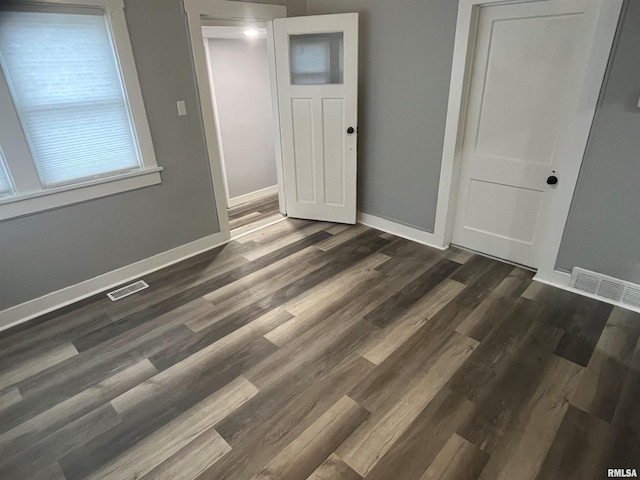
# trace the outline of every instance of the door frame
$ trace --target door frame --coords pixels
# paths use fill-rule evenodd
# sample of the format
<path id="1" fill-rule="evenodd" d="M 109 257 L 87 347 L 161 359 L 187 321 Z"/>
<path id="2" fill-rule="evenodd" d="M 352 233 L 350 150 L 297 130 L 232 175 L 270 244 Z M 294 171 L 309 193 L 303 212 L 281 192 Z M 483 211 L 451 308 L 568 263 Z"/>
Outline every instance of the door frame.
<path id="1" fill-rule="evenodd" d="M 281 189 L 281 184 L 278 180 L 276 185 L 268 187 L 233 198 L 230 196 L 227 172 L 227 167 L 225 158 L 224 145 L 220 141 L 219 150 L 226 198 L 228 208 L 232 208 L 236 206 L 249 201 L 256 200 L 275 193 L 279 193 Z M 220 131 L 220 117 L 214 77 L 211 74 L 212 70 L 211 63 L 211 50 L 209 44 L 209 40 L 219 38 L 214 32 L 217 27 L 203 26 L 202 28 L 205 52 L 206 59 L 214 113 L 214 118 L 217 130 Z M 253 20 L 262 28 L 266 28 L 266 23 L 258 20 Z M 271 59 L 267 57 L 269 68 L 271 68 Z M 278 160 L 276 160 L 276 172 L 278 176 Z M 279 208 L 284 215 L 284 204 Z M 275 121 L 277 114 L 274 114 L 272 121 Z M 274 132 L 280 127 L 274 125 Z M 271 75 L 269 72 L 270 84 L 271 89 Z M 270 89 L 270 99 L 272 99 L 272 93 Z M 276 151 L 278 147 L 278 142 L 276 142 Z"/>
<path id="2" fill-rule="evenodd" d="M 284 197 L 284 184 L 276 76 L 273 22 L 274 18 L 283 18 L 287 16 L 285 6 L 223 0 L 182 0 L 187 22 L 193 66 L 195 73 L 200 111 L 203 124 L 220 230 L 225 242 L 231 238 L 228 213 L 227 197 L 221 150 L 222 144 L 216 120 L 210 81 L 208 62 L 203 38 L 201 15 L 217 19 L 246 20 L 254 20 L 266 24 L 267 36 L 267 46 L 275 135 L 274 142 L 280 211 L 283 215 L 287 215 Z"/>
<path id="3" fill-rule="evenodd" d="M 479 16 L 481 7 L 503 4 L 510 4 L 552 0 L 459 0 L 449 95 L 434 232 L 435 244 L 445 248 L 451 243 L 458 192 L 466 118 Z M 571 144 L 577 161 L 562 173 L 563 183 L 570 185 L 559 198 L 560 207 L 549 215 L 539 247 L 543 251 L 547 252 L 541 265 L 533 266 L 538 269 L 535 279 L 549 283 L 568 285 L 570 275 L 555 270 L 556 261 L 595 112 L 615 36 L 623 0 L 588 0 L 597 2 L 599 9 L 597 23 L 581 97 L 581 109 L 575 117 L 576 127 Z"/>

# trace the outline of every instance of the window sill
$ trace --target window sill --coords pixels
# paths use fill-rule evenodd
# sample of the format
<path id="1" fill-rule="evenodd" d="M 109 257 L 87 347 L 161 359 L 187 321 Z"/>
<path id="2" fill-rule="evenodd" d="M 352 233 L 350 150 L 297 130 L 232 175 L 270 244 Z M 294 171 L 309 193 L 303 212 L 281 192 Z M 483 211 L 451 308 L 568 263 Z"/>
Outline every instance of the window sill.
<path id="1" fill-rule="evenodd" d="M 161 183 L 161 175 L 162 167 L 156 167 L 107 178 L 98 179 L 80 184 L 54 188 L 39 192 L 20 196 L 14 196 L 0 199 L 0 221 L 37 213 L 120 193 Z"/>

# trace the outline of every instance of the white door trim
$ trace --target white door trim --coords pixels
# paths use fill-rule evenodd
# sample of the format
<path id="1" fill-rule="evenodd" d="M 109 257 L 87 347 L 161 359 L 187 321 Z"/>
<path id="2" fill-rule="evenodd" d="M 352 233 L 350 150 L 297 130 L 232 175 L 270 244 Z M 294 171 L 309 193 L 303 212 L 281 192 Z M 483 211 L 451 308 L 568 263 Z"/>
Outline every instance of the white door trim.
<path id="1" fill-rule="evenodd" d="M 224 186 L 225 196 L 227 203 L 227 208 L 231 207 L 230 197 L 228 183 L 223 143 L 220 140 L 218 147 L 218 151 L 220 159 L 220 165 L 222 174 L 222 178 Z M 211 96 L 213 108 L 215 125 L 216 125 L 216 132 L 220 132 L 220 122 L 218 104 L 213 76 L 209 74 L 209 83 L 211 91 Z M 203 31 L 204 46 L 208 72 L 212 72 L 209 41 L 209 37 L 205 35 L 206 29 L 204 26 Z"/>
<path id="2" fill-rule="evenodd" d="M 461 161 L 461 155 L 471 74 L 472 59 L 475 49 L 475 39 L 480 7 L 505 3 L 521 3 L 533 1 L 561 1 L 555 0 L 459 0 L 448 106 L 434 233 L 435 243 L 443 247 L 449 245 L 452 235 Z M 599 16 L 581 96 L 581 109 L 575 120 L 579 125 L 579 134 L 572 139 L 572 144 L 582 160 L 615 34 L 623 0 L 584 0 L 596 2 L 599 7 Z M 560 199 L 561 206 L 548 219 L 548 226 L 540 243 L 541 250 L 547 252 L 541 265 L 536 265 L 539 278 L 553 277 L 557 256 L 582 161 L 563 173 L 563 182 L 571 185 Z"/>
<path id="3" fill-rule="evenodd" d="M 267 46 L 269 58 L 271 79 L 272 87 L 272 101 L 275 117 L 278 107 L 277 96 L 274 97 L 275 71 L 275 55 L 273 47 L 273 38 L 272 19 L 286 17 L 286 6 L 221 0 L 183 0 L 188 25 L 191 49 L 206 142 L 213 184 L 218 218 L 221 232 L 226 240 L 230 239 L 230 231 L 227 207 L 227 191 L 220 148 L 221 144 L 219 133 L 216 123 L 212 95 L 209 80 L 208 62 L 203 37 L 201 15 L 222 19 L 249 19 L 267 22 Z M 276 164 L 281 191 L 283 186 L 281 171 L 282 165 L 279 124 L 278 120 L 275 134 Z"/>

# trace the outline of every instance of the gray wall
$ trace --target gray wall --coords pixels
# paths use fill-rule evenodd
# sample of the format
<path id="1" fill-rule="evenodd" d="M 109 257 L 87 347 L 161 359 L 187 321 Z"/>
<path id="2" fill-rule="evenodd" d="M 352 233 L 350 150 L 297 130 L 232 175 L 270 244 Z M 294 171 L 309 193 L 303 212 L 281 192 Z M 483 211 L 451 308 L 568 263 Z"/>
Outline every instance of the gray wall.
<path id="1" fill-rule="evenodd" d="M 609 65 L 609 69 L 585 155 L 557 263 L 557 268 L 568 271 L 577 266 L 636 283 L 640 283 L 640 151 L 640 110 L 637 105 L 640 92 L 640 0 L 632 0 L 626 4 L 627 10 L 618 32 L 618 42 Z"/>
<path id="2" fill-rule="evenodd" d="M 163 167 L 162 184 L 0 223 L 0 310 L 4 309 L 218 232 L 215 204 L 188 41 L 188 33 L 180 0 L 126 0 L 126 16 L 158 163 Z M 176 100 L 186 100 L 189 116 L 177 117 Z"/>
<path id="3" fill-rule="evenodd" d="M 266 39 L 209 39 L 211 68 L 214 84 L 228 188 L 231 199 L 269 187 L 277 185 L 274 141 L 275 135 L 272 106 Z"/>
<path id="4" fill-rule="evenodd" d="M 453 49 L 458 1 L 450 0 L 307 0 L 308 14 L 324 14 L 360 11 L 359 155 L 359 210 L 432 232 L 434 227 Z"/>
<path id="5" fill-rule="evenodd" d="M 452 0 L 307 0 L 260 0 L 261 3 L 286 4 L 289 16 L 360 12 L 359 148 L 358 205 L 359 210 L 431 232 L 434 228 L 453 50 L 458 2 Z"/>

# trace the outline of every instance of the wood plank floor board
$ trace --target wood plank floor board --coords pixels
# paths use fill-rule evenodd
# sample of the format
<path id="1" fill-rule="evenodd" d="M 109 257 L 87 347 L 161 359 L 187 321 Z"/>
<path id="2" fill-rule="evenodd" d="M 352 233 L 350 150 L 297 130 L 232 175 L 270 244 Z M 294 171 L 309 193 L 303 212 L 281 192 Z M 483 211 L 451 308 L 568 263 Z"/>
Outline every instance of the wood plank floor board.
<path id="1" fill-rule="evenodd" d="M 512 368 L 520 369 L 516 366 L 511 365 L 516 357 L 523 358 L 530 351 L 537 359 L 540 352 L 545 352 L 548 356 L 557 344 L 562 334 L 558 329 L 535 321 L 536 307 L 525 300 L 520 302 L 508 317 L 503 318 L 501 322 L 476 349 L 469 359 L 455 374 L 447 386 L 453 390 L 462 393 L 473 401 L 485 394 L 494 391 L 494 388 L 485 388 L 500 379 L 507 369 Z"/>
<path id="2" fill-rule="evenodd" d="M 265 334 L 266 338 L 277 346 L 281 347 L 292 341 L 314 326 L 332 316 L 349 309 L 349 302 L 355 297 L 359 297 L 366 294 L 380 284 L 381 279 L 377 272 L 366 271 L 361 273 L 353 278 L 355 287 L 350 288 L 342 284 L 342 291 L 318 305 L 316 296 L 305 298 L 299 301 L 291 302 L 291 307 L 284 305 L 288 312 L 294 311 L 295 315 L 291 313 L 291 318 L 278 327 Z M 332 291 L 324 291 L 324 295 L 330 295 Z M 340 283 L 336 282 L 340 288 Z"/>
<path id="3" fill-rule="evenodd" d="M 412 306 L 399 318 L 389 324 L 373 338 L 365 348 L 361 349 L 359 353 L 374 364 L 378 365 L 400 348 L 402 344 L 416 334 L 428 320 L 446 305 L 464 286 L 458 282 L 445 280 L 430 292 L 425 295 Z"/>
<path id="4" fill-rule="evenodd" d="M 369 416 L 369 412 L 363 408 L 347 396 L 344 396 L 290 444 L 285 447 L 261 472 L 254 476 L 254 480 L 265 479 L 283 479 L 306 478 L 313 473 L 332 452 Z"/>
<path id="5" fill-rule="evenodd" d="M 441 258 L 441 254 L 439 251 L 432 249 L 424 249 L 418 244 L 407 239 L 387 234 L 386 238 L 390 240 L 389 245 L 384 248 L 380 253 L 394 257 L 399 257 L 405 259 L 415 257 L 415 255 L 423 254 L 426 257 L 434 257 Z"/>
<path id="6" fill-rule="evenodd" d="M 356 245 L 357 249 L 350 247 L 348 251 L 349 255 L 345 257 L 344 252 L 336 252 L 334 258 L 324 265 L 312 271 L 302 278 L 292 282 L 276 291 L 267 295 L 263 298 L 258 297 L 257 301 L 249 304 L 223 318 L 215 323 L 210 328 L 215 330 L 219 339 L 253 320 L 302 294 L 362 260 L 388 242 L 377 242 L 373 241 L 370 246 Z"/>
<path id="7" fill-rule="evenodd" d="M 235 219 L 230 218 L 229 225 L 231 230 L 234 230 L 249 224 L 255 223 L 259 219 L 265 216 L 259 212 L 250 212 L 242 217 Z"/>
<path id="8" fill-rule="evenodd" d="M 310 278 L 311 274 L 319 270 L 320 265 L 315 265 L 302 261 L 294 264 L 280 272 L 274 273 L 271 277 L 245 289 L 236 296 L 220 302 L 211 302 L 207 296 L 203 297 L 215 306 L 216 313 L 197 322 L 189 322 L 190 328 L 200 331 L 212 327 L 223 320 L 227 320 L 236 313 L 253 309 L 258 310 L 260 305 L 266 306 L 275 301 L 289 288 L 296 286 Z M 245 302 L 237 301 L 246 298 Z"/>
<path id="9" fill-rule="evenodd" d="M 285 217 L 279 213 L 279 205 L 278 194 L 276 193 L 259 199 L 247 202 L 229 209 L 228 212 L 232 237 L 242 233 L 268 224 L 272 222 Z"/>
<path id="10" fill-rule="evenodd" d="M 292 379 L 299 375 L 303 375 L 308 378 L 316 377 L 337 364 L 367 341 L 375 328 L 365 321 L 357 319 L 345 322 L 339 316 L 332 316 L 322 323 L 314 327 L 294 341 L 280 348 L 270 356 L 250 369 L 246 372 L 247 378 L 262 389 L 288 379 Z"/>
<path id="11" fill-rule="evenodd" d="M 386 454 L 396 441 L 416 418 L 419 414 L 442 389 L 452 375 L 469 356 L 476 346 L 476 342 L 471 339 L 455 334 L 441 355 L 425 373 L 406 388 L 400 400 L 376 412 L 372 412 L 372 416 L 335 451 L 351 468 L 364 477 L 372 470 L 380 458 Z"/>
<path id="12" fill-rule="evenodd" d="M 400 480 L 419 479 L 434 461 L 453 435 L 457 426 L 469 417 L 473 409 L 473 404 L 461 396 L 450 391 L 445 388 L 439 391 L 435 397 L 422 409 L 393 445 L 374 465 L 364 478 L 368 480 L 386 480 L 391 478 Z M 479 470 L 489 455 L 480 454 L 474 463 L 474 468 Z"/>
<path id="13" fill-rule="evenodd" d="M 367 254 L 379 251 L 389 244 L 388 240 L 382 239 L 377 231 L 369 229 L 353 237 L 350 242 L 339 245 L 325 252 L 321 256 L 309 262 L 318 264 L 325 263 L 329 257 L 333 263 L 353 263 L 352 257 L 356 257 L 361 258 Z"/>
<path id="14" fill-rule="evenodd" d="M 356 225 L 356 226 L 343 231 L 336 234 L 334 232 L 333 236 L 317 244 L 316 247 L 323 251 L 327 251 L 338 246 L 347 242 L 356 237 L 363 232 L 367 231 L 367 227 L 360 225 Z"/>
<path id="15" fill-rule="evenodd" d="M 333 452 L 306 480 L 361 480 L 361 477 L 336 455 Z"/>
<path id="16" fill-rule="evenodd" d="M 0 340 L 0 365 L 12 365 L 29 360 L 61 345 L 68 344 L 90 331 L 111 323 L 111 318 L 104 313 L 95 313 L 100 311 L 100 306 L 93 311 L 89 310 L 76 312 L 61 315 L 59 319 L 54 318 L 35 325 L 31 334 L 30 330 L 20 330 L 15 334 Z"/>
<path id="17" fill-rule="evenodd" d="M 532 272 L 458 249 L 440 251 L 366 227 L 288 219 L 144 277 L 152 287 L 115 303 L 102 293 L 0 334 L 0 478 L 63 480 L 91 478 L 234 480 L 265 478 L 326 480 L 397 479 L 545 480 L 559 478 L 605 478 L 605 468 L 640 468 L 640 315 L 532 281 Z M 242 206 L 233 216 L 265 220 L 276 205 L 273 198 Z"/>
<path id="18" fill-rule="evenodd" d="M 270 265 L 245 276 L 221 288 L 219 288 L 203 296 L 204 299 L 213 304 L 218 305 L 239 295 L 243 295 L 248 291 L 252 293 L 256 286 L 261 285 L 266 282 L 277 281 L 278 275 L 282 275 L 298 264 L 306 263 L 321 255 L 322 252 L 314 245 L 306 248 L 295 253 Z"/>
<path id="19" fill-rule="evenodd" d="M 42 475 L 50 469 L 52 463 L 56 462 L 69 451 L 85 443 L 107 431 L 120 423 L 120 418 L 113 408 L 108 403 L 100 407 L 66 425 L 50 435 L 40 438 L 31 444 L 29 448 L 17 454 L 1 456 L 0 465 L 0 478 L 13 479 L 25 479 L 38 475 Z"/>
<path id="20" fill-rule="evenodd" d="M 452 328 L 464 334 L 469 334 L 481 318 L 485 320 L 482 324 L 482 334 L 477 329 L 475 335 L 479 338 L 487 334 L 492 325 L 499 320 L 492 316 L 486 316 L 484 309 L 492 306 L 494 302 L 502 298 L 502 295 L 492 295 L 494 290 L 504 285 L 512 274 L 507 271 L 508 269 L 501 266 L 501 268 L 489 268 L 486 272 L 476 277 L 436 314 L 430 320 L 433 330 Z M 522 276 L 528 276 L 524 272 Z"/>
<path id="21" fill-rule="evenodd" d="M 286 246 L 300 241 L 315 235 L 320 232 L 325 232 L 324 241 L 335 237 L 324 231 L 329 225 L 323 222 L 316 222 L 312 224 L 304 226 L 287 234 L 263 241 L 257 247 L 246 252 L 243 257 L 251 262 L 260 259 L 266 256 L 271 255 Z M 313 242 L 314 245 L 322 242 Z"/>
<path id="22" fill-rule="evenodd" d="M 277 194 L 271 194 L 258 199 L 243 203 L 229 209 L 229 217 L 233 219 L 241 218 L 252 212 L 258 212 L 263 213 L 272 211 L 275 204 L 277 207 L 278 199 Z"/>
<path id="23" fill-rule="evenodd" d="M 0 372 L 0 390 L 3 390 L 35 374 L 55 365 L 78 354 L 78 352 L 72 343 L 59 345 L 39 355 L 32 357 L 17 364 L 14 363 L 11 367 Z"/>
<path id="24" fill-rule="evenodd" d="M 460 264 L 464 264 L 475 256 L 472 252 L 452 246 L 444 252 L 445 257 L 455 261 Z"/>
<path id="25" fill-rule="evenodd" d="M 609 451 L 606 457 L 605 465 L 621 468 L 634 468 L 639 463 L 640 455 L 640 341 L 635 346 L 633 354 L 628 360 L 628 364 L 623 381 L 623 385 L 617 402 L 615 412 L 611 424 L 613 428 Z"/>
<path id="26" fill-rule="evenodd" d="M 612 306 L 593 299 L 581 297 L 574 293 L 546 287 L 537 295 L 543 297 L 545 310 L 544 319 L 549 323 L 561 329 L 565 332 L 559 344 L 555 353 L 562 357 L 586 367 L 612 310 Z"/>
<path id="27" fill-rule="evenodd" d="M 105 342 L 94 350 L 84 351 L 19 382 L 18 387 L 25 398 L 30 398 L 38 396 L 45 392 L 50 395 L 55 391 L 65 389 L 67 393 L 74 393 L 77 388 L 81 389 L 83 384 L 90 385 L 101 380 L 110 373 L 127 367 L 131 364 L 136 363 L 161 349 L 171 340 L 178 341 L 192 335 L 191 331 L 180 323 L 165 322 L 157 324 L 156 328 L 148 329 L 144 327 L 135 328 Z M 79 386 L 75 386 L 76 381 Z"/>
<path id="28" fill-rule="evenodd" d="M 467 286 L 455 300 L 463 306 L 475 308 L 479 306 L 485 299 L 488 296 L 507 279 L 513 270 L 513 266 L 506 264 L 496 263 L 468 278 L 463 278 L 466 282 L 460 282 Z M 453 275 L 451 279 L 456 281 L 457 275 Z M 462 266 L 467 267 L 469 263 Z"/>
<path id="29" fill-rule="evenodd" d="M 582 383 L 577 387 L 571 400 L 573 405 L 608 422 L 612 421 L 628 370 L 625 366 L 613 358 L 607 356 L 596 350 L 592 355 L 586 368 Z"/>
<path id="30" fill-rule="evenodd" d="M 386 302 L 367 314 L 365 318 L 380 327 L 384 327 L 407 310 L 421 298 L 432 290 L 457 269 L 460 268 L 460 264 L 447 259 L 443 259 L 393 296 Z"/>
<path id="31" fill-rule="evenodd" d="M 472 444 L 456 434 L 453 434 L 419 480 L 474 480 L 478 478 L 490 456 Z"/>
<path id="32" fill-rule="evenodd" d="M 22 396 L 19 391 L 17 387 L 11 385 L 11 387 L 4 389 L 0 392 L 0 411 L 8 407 L 17 403 L 22 400 Z"/>
<path id="33" fill-rule="evenodd" d="M 192 335 L 191 331 L 183 325 L 165 331 L 159 329 L 150 333 L 131 343 L 109 349 L 100 354 L 90 351 L 84 352 L 39 373 L 19 383 L 18 387 L 24 399 L 0 412 L 0 432 L 6 432 L 31 418 L 48 410 L 116 374 L 133 366 L 156 351 L 165 347 L 166 341 L 179 341 Z"/>
<path id="34" fill-rule="evenodd" d="M 213 428 L 216 423 L 258 393 L 257 388 L 241 377 L 211 395 L 137 443 L 122 454 L 88 475 L 82 474 L 82 478 L 95 479 L 126 480 L 132 477 L 139 478 L 144 476 L 184 448 L 200 435 L 207 434 L 208 442 L 217 450 L 210 452 L 210 456 L 219 457 L 228 452 L 230 448 Z M 62 457 L 63 470 L 68 463 L 67 457 Z M 73 478 L 77 476 L 67 472 L 66 477 Z"/>
<path id="35" fill-rule="evenodd" d="M 607 478 L 606 471 L 606 457 L 611 439 L 611 426 L 598 418 L 569 405 L 562 422 L 558 429 L 552 445 L 536 478 L 538 480 L 545 480 L 551 478 L 565 478 L 571 480 L 586 480 Z M 608 468 L 615 467 L 611 464 Z"/>
<path id="36" fill-rule="evenodd" d="M 473 283 L 480 277 L 485 274 L 488 269 L 496 266 L 496 263 L 487 257 L 481 256 L 475 256 L 467 261 L 461 268 L 457 270 L 455 274 L 451 276 L 452 280 L 465 284 Z"/>
<path id="37" fill-rule="evenodd" d="M 231 238 L 237 240 L 250 233 L 256 230 L 259 230 L 273 224 L 282 222 L 287 217 L 278 211 L 267 214 L 262 214 L 250 223 L 247 223 L 239 227 L 231 229 Z M 251 248 L 246 248 L 244 252 L 251 250 Z M 253 248 L 258 247 L 254 243 Z"/>
<path id="38" fill-rule="evenodd" d="M 251 250 L 260 246 L 263 246 L 273 242 L 279 242 L 290 233 L 297 232 L 304 233 L 298 238 L 302 238 L 318 231 L 318 225 L 323 222 L 309 222 L 302 220 L 289 218 L 286 222 L 281 222 L 273 225 L 268 228 L 258 230 L 236 239 L 235 242 L 243 245 L 248 242 L 254 243 L 253 248 L 246 250 Z M 320 228 L 327 231 L 331 235 L 335 234 L 327 230 L 332 226 L 328 226 L 325 228 Z"/>
<path id="39" fill-rule="evenodd" d="M 81 352 L 85 351 L 104 343 L 121 335 L 125 335 L 130 336 L 134 330 L 139 335 L 152 331 L 160 325 L 175 324 L 185 323 L 196 318 L 206 317 L 213 314 L 215 310 L 209 303 L 199 298 L 159 316 L 145 319 L 141 317 L 126 317 L 122 319 L 111 323 L 86 334 L 74 341 L 73 345 Z"/>
<path id="40" fill-rule="evenodd" d="M 460 325 L 456 327 L 457 331 L 477 340 L 482 341 L 496 322 L 496 318 L 505 314 L 509 308 L 521 295 L 531 282 L 531 272 L 527 272 L 521 269 L 514 268 L 504 280 L 493 290 L 486 297 Z"/>
<path id="41" fill-rule="evenodd" d="M 159 371 L 163 371 L 177 364 L 211 345 L 222 340 L 230 341 L 239 338 L 246 342 L 253 341 L 264 333 L 290 319 L 291 315 L 286 312 L 269 311 L 263 315 L 253 316 L 251 320 L 240 320 L 236 322 L 224 321 L 209 328 L 195 333 L 187 340 L 177 343 L 173 343 L 160 351 L 148 357 Z"/>
<path id="42" fill-rule="evenodd" d="M 297 376 L 293 382 L 286 382 L 261 391 L 257 396 L 217 425 L 216 428 L 232 447 L 232 451 L 200 477 L 215 479 L 250 478 L 257 473 L 287 445 L 296 438 L 343 396 L 357 379 L 371 371 L 373 365 L 357 355 L 350 355 L 337 365 L 329 370 L 321 379 L 314 383 L 304 376 Z"/>
<path id="43" fill-rule="evenodd" d="M 209 428 L 203 432 L 181 449 L 141 478 L 145 480 L 152 480 L 177 479 L 182 478 L 195 479 L 229 452 L 231 448 L 222 438 L 214 428 Z"/>
<path id="44" fill-rule="evenodd" d="M 96 385 L 89 388 L 18 425 L 0 436 L 0 448 L 6 453 L 15 454 L 30 447 L 38 438 L 48 436 L 66 425 L 99 407 L 114 398 L 154 376 L 158 372 L 149 361 L 145 359 L 137 364 L 113 375 Z"/>
<path id="45" fill-rule="evenodd" d="M 204 354 L 181 372 L 178 367 L 173 371 L 167 370 L 139 385 L 141 394 L 132 390 L 120 398 L 113 401 L 120 411 L 126 411 L 122 416 L 122 422 L 111 429 L 70 452 L 60 459 L 60 463 L 68 480 L 83 478 L 99 468 L 134 450 L 135 446 L 141 441 L 172 422 L 182 414 L 241 375 L 247 363 L 252 363 L 272 352 L 272 344 L 261 338 L 243 347 L 243 351 L 239 352 L 215 362 L 209 362 L 209 356 Z"/>
<path id="46" fill-rule="evenodd" d="M 384 410 L 397 403 L 406 392 L 407 386 L 424 376 L 429 370 L 445 353 L 457 339 L 462 337 L 458 334 L 450 330 L 444 330 L 432 335 L 428 323 L 420 328 L 417 332 L 371 372 L 354 385 L 348 395 L 373 413 Z"/>
<path id="47" fill-rule="evenodd" d="M 66 480 L 64 475 L 58 463 L 54 462 L 48 467 L 44 468 L 40 470 L 34 475 L 30 476 L 30 480 Z"/>
<path id="48" fill-rule="evenodd" d="M 569 406 L 569 396 L 581 380 L 583 368 L 572 362 L 553 355 L 549 362 L 544 366 L 541 380 L 532 394 L 524 398 L 522 405 L 512 417 L 508 428 L 503 428 L 503 433 L 493 449 L 490 460 L 482 472 L 481 480 L 509 480 L 515 478 L 534 479 L 539 471 Z"/>
<path id="49" fill-rule="evenodd" d="M 492 369 L 493 376 L 485 377 L 487 382 L 492 388 L 483 390 L 477 389 L 479 393 L 475 397 L 469 396 L 478 406 L 471 421 L 461 426 L 457 433 L 473 443 L 487 453 L 493 454 L 504 437 L 505 433 L 513 430 L 519 417 L 527 407 L 529 398 L 534 397 L 541 403 L 543 398 L 537 392 L 540 384 L 544 378 L 544 372 L 553 358 L 552 349 L 556 340 L 548 336 L 548 331 L 534 328 L 534 334 L 528 332 L 527 336 L 539 335 L 542 341 L 532 340 L 532 345 L 522 348 L 509 357 L 503 358 L 501 367 Z M 534 360 L 529 360 L 529 355 L 538 357 Z"/>
<path id="50" fill-rule="evenodd" d="M 190 408 L 191 404 L 214 393 L 240 375 L 247 367 L 275 350 L 274 346 L 261 337 L 250 339 L 241 338 L 232 340 L 224 339 L 206 347 L 175 365 L 160 372 L 146 381 L 139 384 L 111 401 L 118 412 L 137 410 L 145 410 L 145 403 L 150 403 L 149 409 L 162 408 L 168 405 L 176 410 Z M 154 397 L 160 397 L 159 403 L 167 405 L 155 405 L 153 401 Z M 235 378 L 232 374 L 240 372 Z"/>

